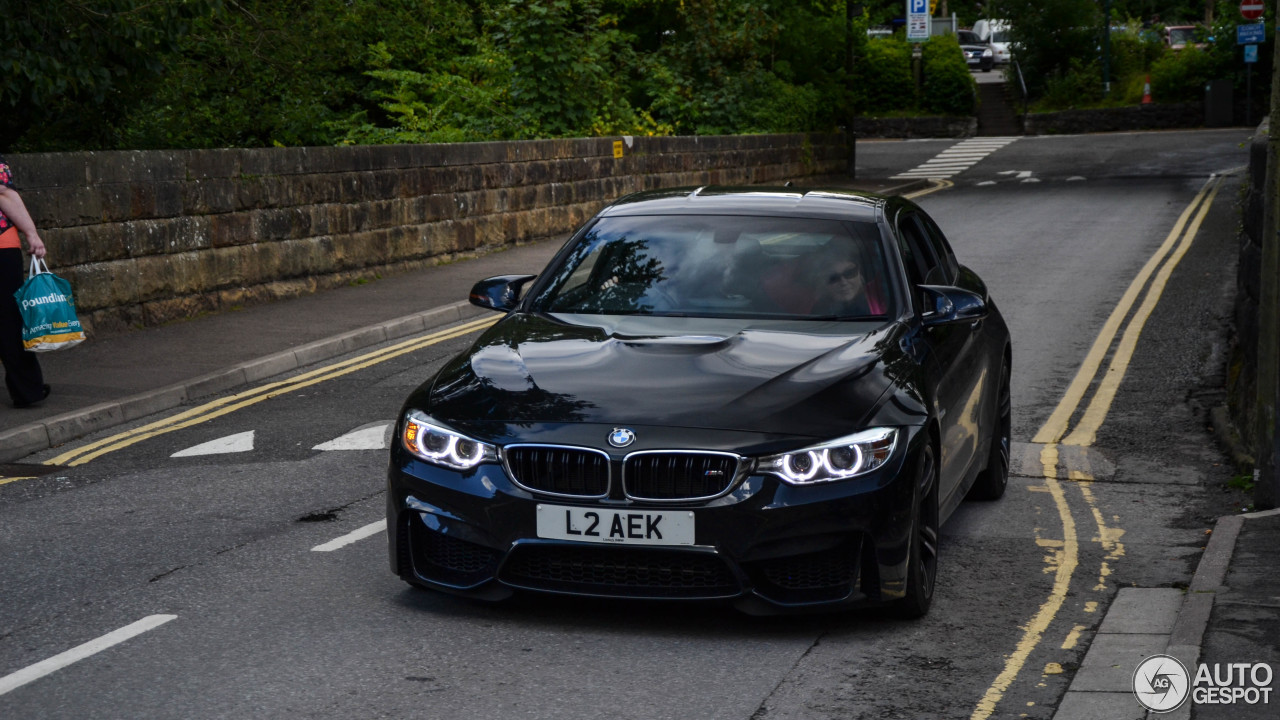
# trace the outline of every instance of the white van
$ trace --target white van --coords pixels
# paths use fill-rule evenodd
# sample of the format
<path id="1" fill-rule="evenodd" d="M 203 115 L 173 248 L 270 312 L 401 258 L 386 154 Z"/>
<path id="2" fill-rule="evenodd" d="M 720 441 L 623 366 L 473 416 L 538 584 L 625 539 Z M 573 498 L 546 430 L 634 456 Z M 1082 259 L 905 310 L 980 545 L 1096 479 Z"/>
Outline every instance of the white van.
<path id="1" fill-rule="evenodd" d="M 991 45 L 993 51 L 996 64 L 1008 64 L 1011 58 L 1010 39 L 1010 27 L 1007 21 L 995 19 L 991 20 L 981 19 L 974 23 L 973 30 L 980 38 Z"/>

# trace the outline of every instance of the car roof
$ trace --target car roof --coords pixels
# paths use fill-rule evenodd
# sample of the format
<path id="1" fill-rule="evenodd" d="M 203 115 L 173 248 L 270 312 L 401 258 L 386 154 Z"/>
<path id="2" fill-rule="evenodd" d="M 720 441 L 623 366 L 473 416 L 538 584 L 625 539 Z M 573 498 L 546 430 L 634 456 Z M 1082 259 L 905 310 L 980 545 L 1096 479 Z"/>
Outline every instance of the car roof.
<path id="1" fill-rule="evenodd" d="M 751 186 L 747 187 L 702 186 L 646 191 L 625 196 L 603 210 L 599 217 L 672 214 L 687 215 L 748 215 L 815 218 L 877 222 L 890 198 L 883 196 L 844 189 Z"/>

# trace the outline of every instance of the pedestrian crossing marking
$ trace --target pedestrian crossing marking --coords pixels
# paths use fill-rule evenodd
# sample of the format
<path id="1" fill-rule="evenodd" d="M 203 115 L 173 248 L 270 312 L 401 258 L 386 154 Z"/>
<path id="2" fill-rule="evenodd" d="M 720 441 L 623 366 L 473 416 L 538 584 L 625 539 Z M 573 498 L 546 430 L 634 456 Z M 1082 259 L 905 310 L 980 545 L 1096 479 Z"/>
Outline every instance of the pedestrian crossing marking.
<path id="1" fill-rule="evenodd" d="M 254 441 L 255 431 L 251 430 L 213 440 L 173 453 L 170 457 L 186 457 L 247 452 L 254 450 Z"/>
<path id="2" fill-rule="evenodd" d="M 394 423 L 390 421 L 385 421 L 362 426 L 332 440 L 316 445 L 311 449 L 321 451 L 364 450 L 385 450 L 390 448 L 390 437 Z"/>
<path id="3" fill-rule="evenodd" d="M 919 178 L 942 179 L 952 177 L 968 169 L 997 150 L 1017 140 L 1017 137 L 996 137 L 992 138 L 971 138 L 960 142 L 944 150 L 933 158 L 911 170 L 893 176 L 894 179 L 912 179 Z"/>

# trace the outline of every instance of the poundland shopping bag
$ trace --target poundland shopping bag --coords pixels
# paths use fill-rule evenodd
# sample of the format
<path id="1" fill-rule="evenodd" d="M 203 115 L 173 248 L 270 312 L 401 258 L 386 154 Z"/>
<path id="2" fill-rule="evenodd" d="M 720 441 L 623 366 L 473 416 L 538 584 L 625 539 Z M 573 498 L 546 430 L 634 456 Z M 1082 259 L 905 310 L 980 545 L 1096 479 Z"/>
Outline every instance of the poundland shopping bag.
<path id="1" fill-rule="evenodd" d="M 72 292 L 68 282 L 50 272 L 44 262 L 32 257 L 28 278 L 14 295 L 18 303 L 23 323 L 23 338 L 25 349 L 34 352 L 52 351 L 73 346 L 83 341 L 85 337 L 81 324 L 76 316 Z"/>

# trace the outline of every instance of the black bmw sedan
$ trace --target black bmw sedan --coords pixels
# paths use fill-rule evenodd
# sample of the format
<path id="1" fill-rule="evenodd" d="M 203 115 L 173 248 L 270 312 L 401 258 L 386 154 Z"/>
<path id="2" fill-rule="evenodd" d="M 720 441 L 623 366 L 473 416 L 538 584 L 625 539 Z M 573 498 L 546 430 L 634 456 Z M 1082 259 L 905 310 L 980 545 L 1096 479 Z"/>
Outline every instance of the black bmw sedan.
<path id="1" fill-rule="evenodd" d="M 616 201 L 583 226 L 538 276 L 501 276 L 477 283 L 469 300 L 506 315 L 408 397 L 399 418 L 389 463 L 388 524 L 391 568 L 410 584 L 494 601 L 522 590 L 598 597 L 731 601 L 748 613 L 884 604 L 905 617 L 926 614 L 934 594 L 940 526 L 964 498 L 996 499 L 1003 494 L 1008 478 L 1011 350 L 1008 329 L 979 276 L 959 263 L 935 221 L 909 200 L 838 191 L 706 187 L 644 192 Z"/>

